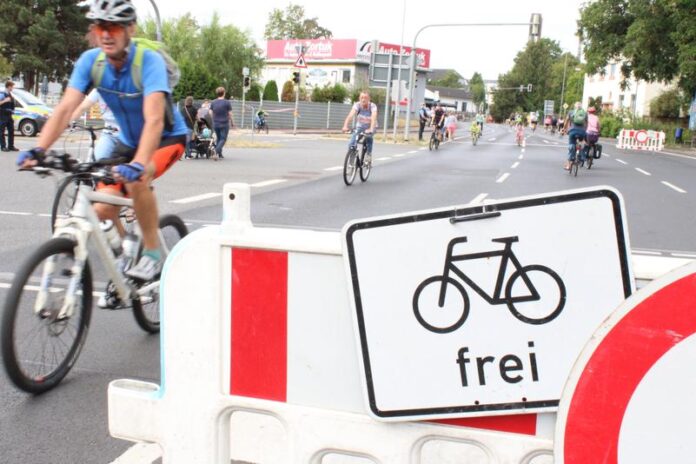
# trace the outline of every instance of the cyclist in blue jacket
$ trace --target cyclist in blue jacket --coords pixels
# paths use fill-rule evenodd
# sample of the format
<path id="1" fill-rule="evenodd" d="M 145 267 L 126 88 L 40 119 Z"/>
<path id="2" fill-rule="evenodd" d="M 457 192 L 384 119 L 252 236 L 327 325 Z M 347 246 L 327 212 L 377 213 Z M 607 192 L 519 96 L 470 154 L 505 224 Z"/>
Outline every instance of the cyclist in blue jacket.
<path id="1" fill-rule="evenodd" d="M 137 71 L 135 64 L 136 46 L 132 39 L 136 29 L 136 11 L 131 0 L 95 0 L 86 16 L 93 21 L 89 31 L 99 47 L 83 52 L 76 64 L 63 97 L 40 134 L 36 147 L 19 155 L 17 163 L 25 167 L 33 165 L 60 136 L 91 87 L 96 87 L 100 95 L 112 111 L 119 126 L 119 143 L 114 151 L 115 158 L 124 156 L 131 161 L 113 167 L 114 176 L 121 184 L 98 187 L 118 196 L 128 195 L 133 199 L 135 212 L 143 233 L 143 253 L 137 264 L 126 272 L 130 277 L 145 281 L 152 280 L 160 273 L 162 265 L 158 234 L 158 212 L 156 199 L 149 183 L 161 175 L 179 159 L 184 151 L 188 130 L 180 113 L 172 110 L 170 86 L 168 80 L 166 63 L 158 52 L 148 49 L 143 50 L 139 87 L 133 78 Z M 118 218 L 119 207 L 98 203 L 94 208 L 101 219 L 110 219 L 121 228 Z M 101 51 L 104 55 L 102 76 L 97 86 L 93 81 L 93 69 Z"/>

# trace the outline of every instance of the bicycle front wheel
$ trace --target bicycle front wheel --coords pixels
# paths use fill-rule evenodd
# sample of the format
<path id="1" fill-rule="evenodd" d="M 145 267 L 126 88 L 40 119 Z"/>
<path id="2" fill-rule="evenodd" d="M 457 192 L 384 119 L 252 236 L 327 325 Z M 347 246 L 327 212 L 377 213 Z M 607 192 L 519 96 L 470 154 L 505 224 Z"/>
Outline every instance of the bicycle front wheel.
<path id="1" fill-rule="evenodd" d="M 512 274 L 506 286 L 505 294 L 508 308 L 513 315 L 522 322 L 535 325 L 544 324 L 553 320 L 560 314 L 564 307 L 566 300 L 566 288 L 560 276 L 551 269 L 542 265 L 528 265 L 519 269 Z"/>
<path id="2" fill-rule="evenodd" d="M 143 287 L 147 289 L 147 292 L 132 300 L 133 314 L 137 323 L 140 328 L 149 333 L 158 333 L 160 329 L 159 296 L 159 282 L 145 283 Z M 167 256 L 171 250 L 182 238 L 188 234 L 188 230 L 182 219 L 175 215 L 165 215 L 160 218 L 159 223 L 160 234 L 159 236 L 163 259 Z"/>
<path id="3" fill-rule="evenodd" d="M 366 182 L 370 174 L 372 165 L 372 155 L 365 152 L 363 152 L 360 165 L 359 171 L 360 169 L 360 177 L 361 181 Z"/>
<path id="4" fill-rule="evenodd" d="M 357 151 L 351 147 L 348 151 L 345 157 L 344 164 L 343 175 L 344 183 L 349 186 L 352 185 L 356 175 L 357 169 Z"/>
<path id="5" fill-rule="evenodd" d="M 85 262 L 80 274 L 76 276 L 74 252 L 75 242 L 66 238 L 53 238 L 37 249 L 17 272 L 8 293 L 3 312 L 0 333 L 3 364 L 10 379 L 20 389 L 30 393 L 39 394 L 54 388 L 68 373 L 76 361 L 86 338 L 91 317 L 92 291 L 92 281 L 89 263 Z"/>
<path id="6" fill-rule="evenodd" d="M 75 204 L 78 189 L 82 185 L 94 186 L 94 182 L 92 178 L 83 174 L 71 174 L 62 179 L 58 185 L 51 209 L 51 231 L 55 231 L 55 223 L 57 218 L 67 216 Z"/>

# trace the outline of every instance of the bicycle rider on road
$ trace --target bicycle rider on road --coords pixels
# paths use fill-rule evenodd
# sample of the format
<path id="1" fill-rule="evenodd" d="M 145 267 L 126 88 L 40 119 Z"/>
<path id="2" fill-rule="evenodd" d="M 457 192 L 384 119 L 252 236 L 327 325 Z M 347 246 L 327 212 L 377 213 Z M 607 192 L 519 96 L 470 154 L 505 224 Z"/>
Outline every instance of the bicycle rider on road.
<path id="1" fill-rule="evenodd" d="M 438 129 L 437 135 L 440 142 L 442 141 L 445 129 L 445 112 L 440 103 L 437 103 L 435 110 L 433 112 L 430 126 L 434 126 L 434 130 Z"/>
<path id="2" fill-rule="evenodd" d="M 566 124 L 569 126 L 568 137 L 568 158 L 563 169 L 569 170 L 572 162 L 575 156 L 576 143 L 586 139 L 586 132 L 585 128 L 587 123 L 587 113 L 582 107 L 581 102 L 577 101 L 574 110 L 569 113 Z M 584 161 L 586 156 L 585 150 L 583 150 L 581 154 L 581 161 Z"/>
<path id="3" fill-rule="evenodd" d="M 370 94 L 366 91 L 362 91 L 359 96 L 359 101 L 354 104 L 344 122 L 342 132 L 348 132 L 351 121 L 357 116 L 355 130 L 350 139 L 349 147 L 354 148 L 356 145 L 357 139 L 360 133 L 365 133 L 366 154 L 364 162 L 369 165 L 371 160 L 373 141 L 373 136 L 377 123 L 378 109 L 376 105 L 370 101 Z"/>
<path id="4" fill-rule="evenodd" d="M 136 11 L 131 0 L 95 0 L 86 16 L 93 21 L 89 31 L 97 41 L 98 46 L 83 53 L 78 59 L 63 97 L 41 132 L 36 147 L 19 155 L 17 164 L 27 168 L 33 166 L 60 136 L 92 85 L 91 69 L 102 51 L 105 55 L 103 74 L 98 91 L 113 113 L 119 125 L 119 143 L 114 152 L 113 157 L 127 157 L 131 161 L 111 168 L 115 178 L 120 183 L 115 185 L 99 185 L 99 189 L 118 196 L 129 195 L 133 200 L 135 212 L 143 234 L 143 253 L 137 264 L 126 272 L 129 277 L 143 281 L 153 280 L 161 272 L 162 262 L 158 233 L 158 211 L 156 199 L 149 182 L 160 176 L 178 160 L 184 152 L 188 130 L 179 111 L 172 111 L 166 63 L 156 51 L 145 49 L 142 64 L 142 91 L 135 85 L 130 71 L 136 52 L 136 44 L 131 40 L 136 30 Z M 111 219 L 123 235 L 122 225 L 118 219 L 119 207 L 105 204 L 95 204 L 94 208 L 101 220 Z"/>

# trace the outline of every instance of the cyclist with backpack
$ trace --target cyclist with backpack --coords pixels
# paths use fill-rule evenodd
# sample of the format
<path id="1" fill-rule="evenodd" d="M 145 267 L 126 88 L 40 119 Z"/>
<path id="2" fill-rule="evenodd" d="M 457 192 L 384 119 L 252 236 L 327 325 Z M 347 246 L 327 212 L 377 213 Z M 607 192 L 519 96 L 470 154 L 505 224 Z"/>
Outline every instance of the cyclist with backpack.
<path id="1" fill-rule="evenodd" d="M 568 115 L 567 123 L 568 129 L 568 158 L 563 169 L 569 170 L 575 154 L 576 143 L 586 139 L 586 132 L 585 128 L 587 123 L 587 112 L 582 107 L 580 102 L 575 102 L 575 108 Z M 584 161 L 586 157 L 586 153 L 584 149 L 581 154 L 581 161 Z"/>
<path id="2" fill-rule="evenodd" d="M 76 63 L 63 97 L 41 132 L 36 147 L 19 155 L 17 163 L 24 167 L 34 166 L 62 133 L 76 108 L 81 104 L 90 88 L 95 87 L 113 113 L 120 128 L 118 135 L 119 142 L 112 156 L 130 160 L 111 168 L 118 185 L 99 185 L 99 189 L 118 196 L 128 195 L 133 199 L 135 212 L 143 234 L 143 253 L 138 263 L 126 272 L 129 277 L 143 281 L 153 280 L 161 272 L 162 262 L 158 233 L 158 211 L 156 199 L 149 182 L 165 173 L 184 153 L 188 130 L 179 111 L 173 111 L 171 96 L 173 85 L 171 76 L 177 74 L 166 57 L 151 45 L 138 43 L 133 38 L 136 28 L 136 11 L 131 0 L 95 0 L 86 16 L 93 21 L 89 30 L 99 46 L 83 53 Z M 101 220 L 110 219 L 122 230 L 118 217 L 119 206 L 96 204 L 95 209 Z"/>

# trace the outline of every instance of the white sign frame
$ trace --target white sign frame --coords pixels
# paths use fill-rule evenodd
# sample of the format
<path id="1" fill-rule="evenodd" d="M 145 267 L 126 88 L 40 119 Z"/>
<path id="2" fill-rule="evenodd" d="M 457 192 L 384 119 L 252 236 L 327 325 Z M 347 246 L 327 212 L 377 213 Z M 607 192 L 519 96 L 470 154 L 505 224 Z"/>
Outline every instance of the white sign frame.
<path id="1" fill-rule="evenodd" d="M 609 187 L 598 187 L 487 203 L 483 205 L 454 207 L 400 215 L 352 221 L 343 228 L 344 259 L 349 280 L 352 284 L 351 301 L 362 368 L 363 385 L 369 413 L 379 420 L 396 421 L 556 411 L 564 383 L 575 359 L 594 329 L 611 311 L 634 291 L 634 283 L 630 262 L 630 248 L 621 193 Z M 482 272 L 491 274 L 492 289 L 473 288 L 468 281 L 461 282 L 463 271 L 459 271 L 460 286 L 465 287 L 470 301 L 464 304 L 464 322 L 456 319 L 445 324 L 428 326 L 418 317 L 420 296 L 418 289 L 428 286 L 427 280 L 438 280 L 441 284 L 430 287 L 456 289 L 446 277 L 436 275 L 424 280 L 402 279 L 401 275 L 390 282 L 388 266 L 375 265 L 358 256 L 359 250 L 369 248 L 367 255 L 375 255 L 379 263 L 390 263 L 383 257 L 407 254 L 410 250 L 399 249 L 399 231 L 419 228 L 418 233 L 427 233 L 429 227 L 445 228 L 444 223 L 467 230 L 495 230 L 492 237 L 501 239 L 500 230 L 508 228 L 503 218 L 518 218 L 544 207 L 553 217 L 569 205 L 583 216 L 602 209 L 595 219 L 602 224 L 602 237 L 597 239 L 602 256 L 611 254 L 611 266 L 601 262 L 602 272 L 612 273 L 604 293 L 596 298 L 611 302 L 605 305 L 582 301 L 590 310 L 585 314 L 577 337 L 564 332 L 557 334 L 563 345 L 570 346 L 563 354 L 563 368 L 556 372 L 548 367 L 554 363 L 546 362 L 545 371 L 540 375 L 542 347 L 533 343 L 543 332 L 541 325 L 570 317 L 559 317 L 565 303 L 578 301 L 577 281 L 572 286 L 573 299 L 563 296 L 563 284 L 555 284 L 551 267 L 528 257 L 529 253 L 520 253 L 523 241 L 530 243 L 530 232 L 491 244 L 490 236 L 476 245 L 486 244 L 490 252 L 455 255 L 451 250 L 468 240 L 452 240 L 450 236 L 438 236 L 439 244 L 430 254 L 421 250 L 415 256 L 416 266 L 404 266 L 403 275 L 413 271 L 425 277 L 432 273 L 432 265 L 425 271 L 431 255 L 437 255 L 442 262 L 442 244 L 448 243 L 443 276 L 450 270 L 451 280 L 455 280 L 452 262 L 461 259 L 486 259 Z M 471 325 L 494 317 L 502 317 L 512 329 L 497 326 L 505 337 L 522 334 L 515 348 L 521 350 L 521 356 L 496 353 L 491 365 L 487 366 L 487 352 L 478 353 L 467 340 L 474 340 L 470 332 L 466 333 L 457 356 L 442 362 L 441 366 L 459 366 L 458 380 L 464 388 L 486 392 L 489 397 L 473 399 L 455 389 L 453 375 L 443 382 L 442 377 L 422 372 L 423 379 L 416 375 L 401 375 L 408 363 L 428 369 L 431 358 L 435 371 L 443 357 L 437 357 L 443 348 L 451 351 L 454 336 L 462 337 L 462 330 L 470 331 Z M 542 321 L 518 316 L 510 309 L 514 319 L 504 308 L 512 298 L 512 290 L 503 296 L 506 285 L 500 283 L 514 281 L 515 267 L 520 275 L 535 271 L 549 282 L 543 284 L 556 289 L 555 313 Z M 526 393 L 515 386 L 518 376 L 534 381 L 532 392 Z M 504 386 L 514 385 L 506 390 L 494 384 L 499 379 L 487 376 L 487 372 L 496 372 L 497 365 Z M 488 293 L 488 304 L 504 316 L 492 315 L 483 310 L 484 293 Z M 567 237 L 570 243 L 582 243 L 581 234 L 569 228 Z M 491 257 L 507 262 L 507 267 L 492 263 Z M 405 299 L 412 295 L 412 308 L 406 308 Z M 565 321 L 565 332 L 574 331 L 575 321 L 570 329 Z M 405 295 L 400 300 L 393 295 L 400 291 Z M 488 340 L 489 349 L 500 341 Z M 536 391 L 536 385 L 550 384 Z M 430 236 L 423 235 L 422 240 L 431 240 Z M 417 281 L 423 280 L 414 293 Z M 407 291 L 398 290 L 399 284 Z M 610 245 L 605 244 L 608 234 Z M 451 399 L 461 396 L 462 401 Z M 471 302 L 479 300 L 476 307 Z M 554 382 L 545 381 L 550 376 Z M 607 222 L 607 210 L 611 216 Z M 572 315 L 579 311 L 574 307 Z M 479 358 L 484 360 L 481 368 Z"/>

